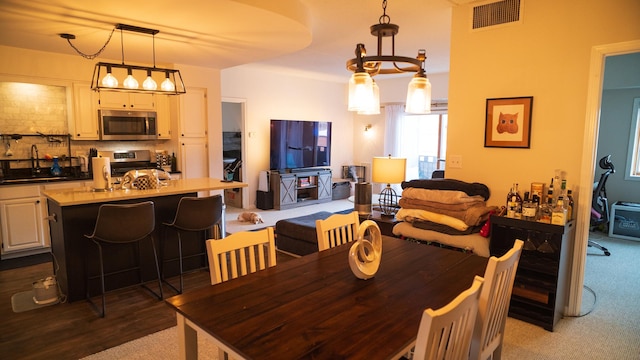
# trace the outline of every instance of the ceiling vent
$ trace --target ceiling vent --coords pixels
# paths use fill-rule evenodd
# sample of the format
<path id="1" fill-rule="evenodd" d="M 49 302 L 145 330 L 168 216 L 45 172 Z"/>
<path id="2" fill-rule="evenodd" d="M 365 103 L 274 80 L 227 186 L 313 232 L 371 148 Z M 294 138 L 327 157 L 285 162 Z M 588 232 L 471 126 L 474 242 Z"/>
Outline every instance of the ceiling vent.
<path id="1" fill-rule="evenodd" d="M 476 6 L 473 9 L 472 27 L 474 30 L 488 27 L 498 25 L 516 22 L 520 22 L 521 18 L 521 0 L 502 0 L 504 1 L 493 2 L 482 5 Z"/>

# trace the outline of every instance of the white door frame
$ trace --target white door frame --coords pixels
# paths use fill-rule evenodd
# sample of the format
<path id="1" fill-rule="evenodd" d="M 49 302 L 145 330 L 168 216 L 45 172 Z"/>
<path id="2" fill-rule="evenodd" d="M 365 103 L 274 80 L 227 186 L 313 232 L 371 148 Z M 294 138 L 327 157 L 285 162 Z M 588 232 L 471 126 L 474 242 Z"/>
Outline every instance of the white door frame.
<path id="1" fill-rule="evenodd" d="M 577 220 L 575 243 L 571 273 L 569 297 L 565 314 L 571 316 L 576 316 L 580 314 L 582 300 L 582 296 L 590 223 L 592 191 L 593 187 L 593 175 L 595 171 L 595 165 L 597 154 L 597 145 L 600 115 L 601 101 L 605 59 L 609 56 L 621 55 L 640 51 L 640 40 L 595 46 L 592 48 L 590 66 L 587 99 L 585 126 L 582 155 L 581 174 L 579 186 L 582 190 L 579 194 Z"/>
<path id="2" fill-rule="evenodd" d="M 246 133 L 245 129 L 246 125 L 246 99 L 240 98 L 222 97 L 220 102 L 235 103 L 241 104 L 241 121 L 240 130 L 242 135 L 241 138 L 241 159 L 242 163 L 241 168 L 241 177 L 246 184 L 247 177 L 246 170 L 250 164 L 246 164 L 248 159 L 246 155 L 247 154 Z M 248 187 L 240 188 L 242 196 L 242 208 L 247 208 L 248 204 Z"/>

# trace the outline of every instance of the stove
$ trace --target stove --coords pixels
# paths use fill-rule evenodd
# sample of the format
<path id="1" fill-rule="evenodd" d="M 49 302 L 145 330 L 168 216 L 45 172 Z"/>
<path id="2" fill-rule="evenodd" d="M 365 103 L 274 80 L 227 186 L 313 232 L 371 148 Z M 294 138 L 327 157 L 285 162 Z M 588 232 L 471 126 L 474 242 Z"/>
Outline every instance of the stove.
<path id="1" fill-rule="evenodd" d="M 120 177 L 131 170 L 150 169 L 156 169 L 156 163 L 151 161 L 151 155 L 149 150 L 120 150 L 116 151 L 99 151 L 98 156 L 110 158 L 111 176 Z"/>

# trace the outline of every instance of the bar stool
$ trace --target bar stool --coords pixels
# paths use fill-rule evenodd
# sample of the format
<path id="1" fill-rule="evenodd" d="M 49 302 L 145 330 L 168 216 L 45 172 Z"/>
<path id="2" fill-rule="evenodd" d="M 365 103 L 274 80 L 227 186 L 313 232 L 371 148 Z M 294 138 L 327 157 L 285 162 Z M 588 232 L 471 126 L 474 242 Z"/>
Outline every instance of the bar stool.
<path id="1" fill-rule="evenodd" d="M 119 274 L 137 268 L 141 285 L 155 295 L 161 301 L 163 297 L 163 292 L 155 245 L 152 233 L 155 227 L 155 211 L 153 202 L 148 201 L 135 204 L 104 204 L 99 207 L 95 228 L 92 234 L 84 236 L 92 241 L 98 246 L 100 271 L 102 306 L 100 317 L 104 317 L 106 312 L 105 289 L 105 276 Z M 104 269 L 104 263 L 103 248 L 127 244 L 135 244 L 137 263 L 135 267 L 116 271 L 105 274 Z M 151 240 L 159 288 L 159 294 L 144 284 L 141 268 L 140 242 L 147 237 Z M 98 308 L 90 298 L 88 282 L 90 278 L 87 271 L 87 299 L 98 312 Z"/>
<path id="2" fill-rule="evenodd" d="M 221 194 L 207 197 L 184 197 L 180 199 L 177 209 L 175 217 L 171 223 L 163 223 L 167 229 L 172 229 L 176 231 L 177 235 L 178 257 L 166 259 L 164 253 L 168 240 L 165 232 L 161 245 L 161 278 L 166 284 L 180 294 L 183 292 L 183 259 L 192 257 L 203 256 L 207 263 L 206 248 L 203 240 L 202 252 L 185 256 L 182 253 L 182 239 L 181 235 L 186 232 L 198 232 L 212 230 L 215 225 L 217 231 L 210 234 L 206 234 L 205 240 L 211 238 L 221 238 L 225 236 L 222 232 L 223 210 L 223 202 Z M 178 261 L 179 265 L 179 288 L 177 288 L 167 281 L 164 274 L 164 263 Z"/>

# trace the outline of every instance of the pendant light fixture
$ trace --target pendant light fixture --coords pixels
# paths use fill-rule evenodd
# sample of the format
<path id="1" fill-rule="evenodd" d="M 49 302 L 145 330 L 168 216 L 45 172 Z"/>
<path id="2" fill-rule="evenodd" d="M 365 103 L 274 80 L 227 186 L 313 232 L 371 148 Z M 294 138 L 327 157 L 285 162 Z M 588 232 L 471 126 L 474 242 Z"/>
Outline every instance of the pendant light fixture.
<path id="1" fill-rule="evenodd" d="M 424 70 L 424 63 L 426 59 L 426 53 L 424 49 L 420 49 L 416 58 L 405 57 L 395 55 L 395 36 L 399 30 L 400 26 L 390 23 L 390 18 L 386 13 L 387 0 L 382 1 L 383 14 L 379 19 L 379 23 L 370 27 L 371 34 L 377 37 L 377 55 L 367 56 L 364 44 L 358 43 L 355 51 L 356 57 L 347 61 L 347 70 L 354 72 L 349 82 L 349 88 L 348 111 L 356 111 L 360 114 L 379 114 L 379 93 L 374 90 L 373 77 L 380 74 L 395 74 L 412 72 L 416 73 L 408 86 L 406 108 L 406 113 L 425 114 L 430 113 L 431 87 Z M 384 37 L 391 37 L 391 55 L 383 55 L 382 43 Z M 377 101 L 377 109 L 374 108 Z"/>
<path id="2" fill-rule="evenodd" d="M 69 34 L 59 34 L 59 36 L 67 40 L 71 47 L 82 56 L 87 59 L 93 59 L 101 54 L 110 41 L 115 30 L 120 30 L 121 38 L 121 48 L 122 64 L 101 62 L 96 63 L 92 78 L 92 89 L 96 91 L 107 91 L 153 93 L 169 95 L 177 95 L 187 93 L 179 70 L 175 69 L 160 68 L 156 67 L 155 54 L 155 35 L 160 32 L 158 30 L 123 24 L 116 24 L 107 41 L 97 53 L 89 55 L 82 52 L 71 43 L 71 39 L 75 39 L 75 35 Z M 124 50 L 123 31 L 127 31 L 151 35 L 153 40 L 153 67 L 124 64 Z M 137 79 L 145 78 L 141 88 Z M 118 77 L 124 78 L 121 86 L 119 86 Z M 157 81 L 164 79 L 159 89 Z"/>

